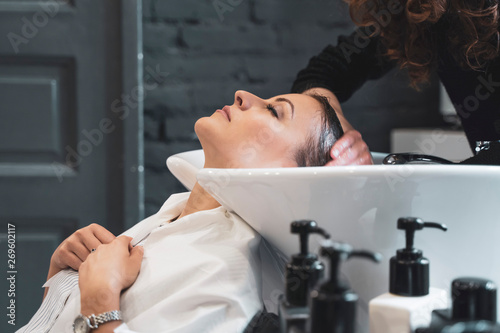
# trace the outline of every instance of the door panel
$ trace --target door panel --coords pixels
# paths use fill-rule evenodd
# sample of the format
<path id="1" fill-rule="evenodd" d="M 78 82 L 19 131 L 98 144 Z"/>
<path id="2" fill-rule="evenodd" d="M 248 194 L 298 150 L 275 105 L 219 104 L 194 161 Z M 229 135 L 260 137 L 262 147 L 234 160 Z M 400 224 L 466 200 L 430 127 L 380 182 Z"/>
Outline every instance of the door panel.
<path id="1" fill-rule="evenodd" d="M 142 137 L 139 133 L 142 114 L 141 101 L 126 119 L 112 106 L 121 101 L 122 95 L 141 85 L 139 78 L 140 60 L 140 1 L 131 0 L 21 1 L 0 1 L 0 227 L 0 254 L 7 264 L 9 224 L 14 226 L 16 263 L 12 269 L 4 265 L 7 276 L 15 275 L 16 326 L 9 325 L 5 315 L 0 324 L 0 332 L 15 331 L 27 322 L 39 306 L 43 293 L 41 286 L 45 280 L 51 254 L 62 240 L 77 229 L 94 222 L 101 224 L 116 234 L 143 217 L 141 209 L 142 168 L 141 159 Z M 5 295 L 10 287 L 9 281 L 2 279 L 0 292 Z M 12 298 L 2 297 L 0 306 L 5 310 Z"/>
<path id="2" fill-rule="evenodd" d="M 0 162 L 15 164 L 8 167 L 12 173 L 23 169 L 32 163 L 41 164 L 48 170 L 53 162 L 65 164 L 65 146 L 74 147 L 76 142 L 75 105 L 74 93 L 75 87 L 75 67 L 72 59 L 66 58 L 57 59 L 29 57 L 17 58 L 13 57 L 9 59 L 5 58 L 0 66 L 0 100 L 2 104 L 2 109 L 8 121 L 0 122 Z M 8 175 L 5 165 L 0 165 L 0 171 L 4 176 Z M 35 169 L 33 175 L 41 175 Z"/>
<path id="3" fill-rule="evenodd" d="M 52 1 L 40 0 L 0 0 L 0 10 L 4 11 L 17 12 L 26 12 L 31 13 L 40 11 L 41 8 L 50 16 L 52 17 L 54 13 L 72 11 L 74 7 L 75 1 L 73 0 L 56 0 Z"/>

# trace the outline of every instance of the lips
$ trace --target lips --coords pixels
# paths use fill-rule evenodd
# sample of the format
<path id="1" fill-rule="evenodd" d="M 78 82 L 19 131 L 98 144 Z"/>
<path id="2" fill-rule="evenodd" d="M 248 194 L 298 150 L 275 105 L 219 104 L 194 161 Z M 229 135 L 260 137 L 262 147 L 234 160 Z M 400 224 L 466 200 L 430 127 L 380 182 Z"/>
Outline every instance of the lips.
<path id="1" fill-rule="evenodd" d="M 230 107 L 227 105 L 223 107 L 221 111 L 225 114 L 229 122 L 230 120 L 231 122 L 231 114 Z"/>

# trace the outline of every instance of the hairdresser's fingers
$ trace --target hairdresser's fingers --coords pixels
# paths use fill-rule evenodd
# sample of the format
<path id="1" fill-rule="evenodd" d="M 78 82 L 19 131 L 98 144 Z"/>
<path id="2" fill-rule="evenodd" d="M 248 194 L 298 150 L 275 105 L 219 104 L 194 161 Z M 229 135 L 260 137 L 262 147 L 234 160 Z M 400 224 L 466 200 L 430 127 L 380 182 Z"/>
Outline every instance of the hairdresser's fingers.
<path id="1" fill-rule="evenodd" d="M 362 141 L 356 141 L 352 146 L 348 148 L 337 158 L 333 161 L 334 165 L 357 165 L 372 164 L 371 157 L 372 156 L 366 157 L 370 154 L 367 145 Z"/>
<path id="2" fill-rule="evenodd" d="M 338 158 L 346 152 L 348 148 L 352 147 L 357 141 L 362 141 L 362 138 L 361 133 L 355 130 L 348 130 L 335 143 L 331 150 L 331 157 L 334 159 Z"/>
<path id="3" fill-rule="evenodd" d="M 372 155 L 368 149 L 364 150 L 366 151 L 360 153 L 354 160 L 355 161 L 349 164 L 351 165 L 372 165 L 373 163 Z"/>
<path id="4" fill-rule="evenodd" d="M 349 130 L 335 143 L 330 152 L 333 160 L 326 164 L 328 166 L 357 165 L 362 165 L 373 164 L 369 150 L 360 133 L 355 130 Z"/>
<path id="5" fill-rule="evenodd" d="M 350 147 L 340 156 L 332 162 L 337 162 L 336 166 L 337 165 L 364 165 L 373 164 L 372 160 L 371 155 L 366 144 L 362 141 L 357 141 Z"/>

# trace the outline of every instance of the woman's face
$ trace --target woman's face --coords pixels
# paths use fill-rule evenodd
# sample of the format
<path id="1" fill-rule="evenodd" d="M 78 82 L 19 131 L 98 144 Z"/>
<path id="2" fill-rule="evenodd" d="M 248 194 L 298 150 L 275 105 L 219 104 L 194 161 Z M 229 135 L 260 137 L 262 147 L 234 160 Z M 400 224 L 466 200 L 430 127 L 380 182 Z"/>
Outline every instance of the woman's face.
<path id="1" fill-rule="evenodd" d="M 245 91 L 236 91 L 233 105 L 227 105 L 210 116 L 199 119 L 195 125 L 195 129 L 205 153 L 205 167 L 218 168 L 249 168 L 272 167 L 292 167 L 297 166 L 294 155 L 298 148 L 302 147 L 310 136 L 316 137 L 321 123 L 321 106 L 317 100 L 310 96 L 299 94 L 289 94 L 276 96 L 265 100 Z"/>

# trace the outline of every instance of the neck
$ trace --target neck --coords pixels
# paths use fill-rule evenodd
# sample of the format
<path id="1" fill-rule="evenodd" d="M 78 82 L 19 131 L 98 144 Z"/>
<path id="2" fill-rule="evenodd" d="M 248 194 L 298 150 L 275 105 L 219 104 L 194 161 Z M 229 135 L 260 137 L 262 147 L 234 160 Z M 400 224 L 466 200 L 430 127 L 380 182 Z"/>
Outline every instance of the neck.
<path id="1" fill-rule="evenodd" d="M 191 192 L 185 207 L 182 212 L 177 219 L 179 219 L 190 214 L 200 211 L 213 209 L 219 207 L 220 203 L 218 202 L 207 192 L 197 183 L 196 183 Z"/>

